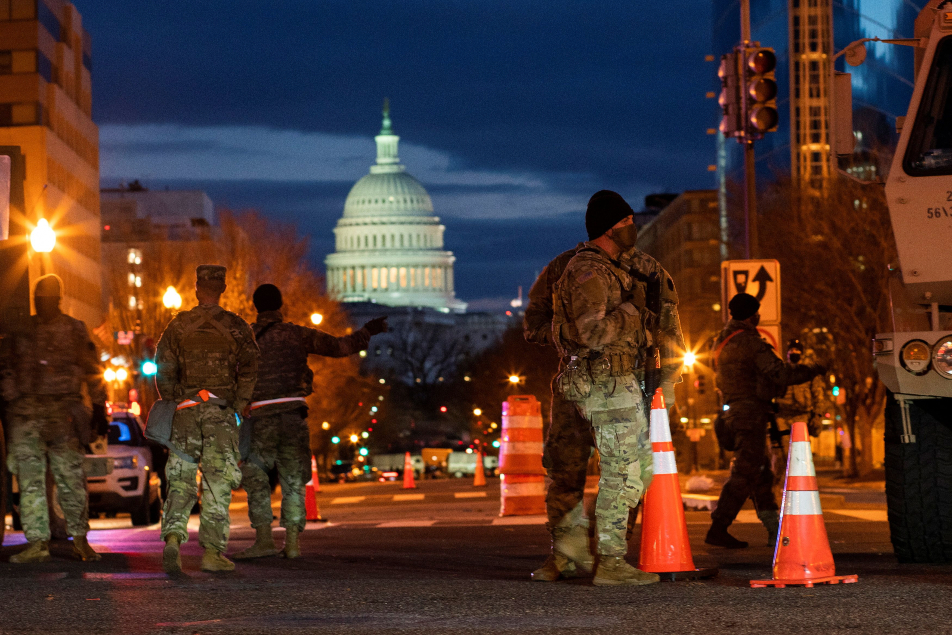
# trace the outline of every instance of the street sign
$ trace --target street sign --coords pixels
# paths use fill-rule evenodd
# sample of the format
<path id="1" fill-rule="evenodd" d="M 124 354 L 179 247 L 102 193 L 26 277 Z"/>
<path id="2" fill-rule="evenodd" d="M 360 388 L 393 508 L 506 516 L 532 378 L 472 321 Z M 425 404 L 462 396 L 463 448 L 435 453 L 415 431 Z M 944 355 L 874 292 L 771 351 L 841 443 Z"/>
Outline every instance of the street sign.
<path id="1" fill-rule="evenodd" d="M 116 340 L 119 345 L 130 345 L 134 342 L 135 332 L 133 331 L 117 331 L 116 334 Z"/>
<path id="2" fill-rule="evenodd" d="M 758 325 L 757 329 L 762 338 L 773 347 L 778 356 L 783 357 L 785 353 L 780 346 L 780 326 L 775 324 L 776 325 Z"/>
<path id="3" fill-rule="evenodd" d="M 779 262 L 775 260 L 734 260 L 721 262 L 722 284 L 722 304 L 725 322 L 729 319 L 728 304 L 733 297 L 740 293 L 747 293 L 758 299 L 761 304 L 760 313 L 762 325 L 779 324 L 781 316 L 780 280 L 780 269 Z"/>

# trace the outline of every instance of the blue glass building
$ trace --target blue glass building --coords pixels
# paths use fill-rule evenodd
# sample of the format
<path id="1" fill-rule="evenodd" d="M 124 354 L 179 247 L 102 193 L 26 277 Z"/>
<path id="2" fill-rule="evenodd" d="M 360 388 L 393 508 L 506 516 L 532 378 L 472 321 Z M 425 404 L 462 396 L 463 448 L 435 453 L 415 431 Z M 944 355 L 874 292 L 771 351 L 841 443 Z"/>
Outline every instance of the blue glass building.
<path id="1" fill-rule="evenodd" d="M 915 19 L 926 0 L 751 0 L 751 38 L 777 50 L 778 109 L 781 119 L 777 130 L 756 143 L 758 185 L 789 177 L 822 192 L 824 180 L 830 178 L 828 101 L 829 59 L 850 43 L 861 38 L 912 38 Z M 841 57 L 836 70 L 852 72 L 854 119 L 858 155 L 868 162 L 871 170 L 883 170 L 889 166 L 878 165 L 896 144 L 895 117 L 905 116 L 913 86 L 913 48 L 870 42 L 866 62 L 858 68 L 846 67 Z M 743 238 L 739 199 L 743 181 L 743 151 L 740 143 L 718 136 L 717 176 L 722 210 L 722 238 L 737 246 Z M 713 0 L 713 42 L 715 58 L 730 51 L 740 40 L 740 0 Z"/>

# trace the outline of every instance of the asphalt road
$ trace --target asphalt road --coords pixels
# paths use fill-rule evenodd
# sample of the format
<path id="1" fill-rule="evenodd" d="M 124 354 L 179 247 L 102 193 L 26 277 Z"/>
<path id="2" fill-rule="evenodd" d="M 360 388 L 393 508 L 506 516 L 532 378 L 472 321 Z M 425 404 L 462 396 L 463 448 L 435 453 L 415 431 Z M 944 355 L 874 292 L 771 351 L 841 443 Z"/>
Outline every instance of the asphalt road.
<path id="1" fill-rule="evenodd" d="M 214 575 L 199 572 L 200 551 L 194 536 L 182 549 L 187 576 L 170 580 L 161 570 L 158 528 L 131 529 L 127 519 L 95 520 L 91 541 L 105 556 L 99 564 L 70 561 L 68 543 L 54 543 L 54 562 L 33 566 L 15 566 L 5 561 L 22 543 L 22 533 L 9 534 L 0 554 L 0 633 L 537 633 L 882 632 L 952 632 L 952 566 L 898 565 L 892 555 L 882 505 L 851 503 L 824 512 L 838 573 L 858 573 L 858 584 L 778 589 L 750 589 L 748 580 L 770 576 L 771 553 L 766 546 L 766 535 L 749 510 L 743 511 L 733 533 L 753 544 L 748 550 L 732 551 L 705 547 L 702 540 L 710 519 L 707 512 L 686 513 L 697 566 L 719 566 L 721 575 L 710 581 L 668 583 L 638 588 L 594 587 L 587 578 L 553 584 L 531 582 L 527 574 L 544 560 L 549 542 L 540 517 L 498 518 L 498 481 L 485 490 L 473 490 L 466 481 L 425 482 L 409 493 L 396 484 L 357 484 L 325 486 L 321 495 L 322 512 L 330 523 L 310 523 L 302 539 L 303 557 L 292 562 L 274 558 L 239 563 L 235 573 Z M 249 545 L 253 537 L 240 493 L 233 504 L 232 552 Z M 631 552 L 637 554 L 637 532 Z"/>

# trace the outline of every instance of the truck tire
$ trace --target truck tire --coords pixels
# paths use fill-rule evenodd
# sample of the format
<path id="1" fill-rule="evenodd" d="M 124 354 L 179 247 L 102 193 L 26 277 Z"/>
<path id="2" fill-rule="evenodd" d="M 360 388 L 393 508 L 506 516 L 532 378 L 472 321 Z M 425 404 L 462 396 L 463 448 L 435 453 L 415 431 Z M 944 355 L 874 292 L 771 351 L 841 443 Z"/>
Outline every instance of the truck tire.
<path id="1" fill-rule="evenodd" d="M 902 443 L 902 415 L 899 403 L 889 392 L 885 415 L 885 460 L 888 515 L 892 542 L 897 559 L 902 563 L 952 563 L 952 414 L 952 398 L 912 400 L 908 402 L 912 432 L 916 439 L 915 443 Z"/>

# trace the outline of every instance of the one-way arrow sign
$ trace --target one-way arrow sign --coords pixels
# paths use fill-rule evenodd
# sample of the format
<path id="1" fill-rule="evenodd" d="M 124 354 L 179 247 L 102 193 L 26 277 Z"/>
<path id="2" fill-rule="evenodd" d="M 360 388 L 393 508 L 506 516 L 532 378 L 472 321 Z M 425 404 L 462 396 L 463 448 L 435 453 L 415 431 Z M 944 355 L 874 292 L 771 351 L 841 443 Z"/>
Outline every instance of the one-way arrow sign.
<path id="1" fill-rule="evenodd" d="M 780 322 L 781 313 L 780 298 L 780 271 L 779 262 L 775 260 L 736 260 L 722 262 L 722 292 L 723 310 L 725 321 L 729 319 L 728 306 L 731 299 L 739 293 L 749 293 L 760 301 L 761 324 L 776 324 Z"/>

